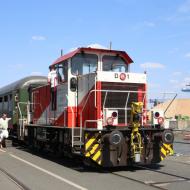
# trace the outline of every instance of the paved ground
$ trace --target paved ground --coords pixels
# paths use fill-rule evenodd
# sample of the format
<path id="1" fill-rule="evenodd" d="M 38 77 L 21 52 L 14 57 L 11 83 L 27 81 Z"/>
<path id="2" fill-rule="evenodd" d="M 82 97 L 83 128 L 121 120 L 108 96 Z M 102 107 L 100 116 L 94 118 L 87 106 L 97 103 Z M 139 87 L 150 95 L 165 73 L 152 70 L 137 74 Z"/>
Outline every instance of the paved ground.
<path id="1" fill-rule="evenodd" d="M 13 190 L 21 189 L 34 190 L 59 190 L 63 189 L 67 190 L 85 189 L 94 190 L 98 190 L 102 189 L 107 190 L 114 190 L 131 189 L 135 190 L 164 189 L 174 190 L 185 189 L 189 190 L 190 182 L 190 141 L 185 141 L 181 138 L 174 144 L 175 150 L 175 155 L 169 157 L 156 167 L 154 168 L 145 168 L 141 167 L 117 169 L 105 171 L 86 168 L 79 162 L 67 159 L 53 159 L 48 156 L 38 155 L 35 153 L 29 152 L 27 149 L 11 147 L 0 151 L 0 189 Z"/>

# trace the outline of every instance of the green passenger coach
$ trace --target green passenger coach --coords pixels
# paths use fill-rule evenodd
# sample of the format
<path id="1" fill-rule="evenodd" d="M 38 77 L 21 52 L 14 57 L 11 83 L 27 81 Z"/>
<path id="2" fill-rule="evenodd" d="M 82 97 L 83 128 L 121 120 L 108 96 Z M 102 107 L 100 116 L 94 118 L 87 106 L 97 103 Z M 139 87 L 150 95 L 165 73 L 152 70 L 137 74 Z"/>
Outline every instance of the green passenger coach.
<path id="1" fill-rule="evenodd" d="M 29 119 L 30 113 L 29 115 L 30 109 L 33 107 L 30 105 L 31 95 L 30 91 L 31 92 L 33 88 L 43 85 L 47 84 L 47 77 L 43 76 L 30 76 L 21 79 L 4 87 L 0 88 L 0 114 L 1 116 L 5 112 L 8 116 L 12 118 L 10 125 L 11 133 L 10 131 L 10 136 L 17 138 L 20 140 L 23 138 L 22 129 L 24 122 L 27 122 L 30 118 Z M 28 106 L 30 106 L 29 110 Z"/>

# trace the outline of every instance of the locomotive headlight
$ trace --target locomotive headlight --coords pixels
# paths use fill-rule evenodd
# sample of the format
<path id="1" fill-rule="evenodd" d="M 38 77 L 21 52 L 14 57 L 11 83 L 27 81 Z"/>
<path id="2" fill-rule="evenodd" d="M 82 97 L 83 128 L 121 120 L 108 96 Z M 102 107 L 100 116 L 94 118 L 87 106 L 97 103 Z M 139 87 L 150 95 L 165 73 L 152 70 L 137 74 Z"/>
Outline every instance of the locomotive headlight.
<path id="1" fill-rule="evenodd" d="M 173 143 L 174 139 L 174 135 L 172 131 L 168 130 L 165 130 L 162 134 L 162 141 L 167 144 L 169 144 Z"/>

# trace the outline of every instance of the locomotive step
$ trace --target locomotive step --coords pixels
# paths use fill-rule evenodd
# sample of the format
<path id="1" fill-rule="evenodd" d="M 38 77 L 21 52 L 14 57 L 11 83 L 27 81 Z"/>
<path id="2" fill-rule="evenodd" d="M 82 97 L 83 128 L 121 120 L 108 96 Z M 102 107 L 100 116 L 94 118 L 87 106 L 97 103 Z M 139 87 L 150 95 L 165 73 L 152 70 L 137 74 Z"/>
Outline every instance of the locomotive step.
<path id="1" fill-rule="evenodd" d="M 84 145 L 84 143 L 80 141 L 76 141 L 72 144 L 75 146 L 80 146 Z"/>

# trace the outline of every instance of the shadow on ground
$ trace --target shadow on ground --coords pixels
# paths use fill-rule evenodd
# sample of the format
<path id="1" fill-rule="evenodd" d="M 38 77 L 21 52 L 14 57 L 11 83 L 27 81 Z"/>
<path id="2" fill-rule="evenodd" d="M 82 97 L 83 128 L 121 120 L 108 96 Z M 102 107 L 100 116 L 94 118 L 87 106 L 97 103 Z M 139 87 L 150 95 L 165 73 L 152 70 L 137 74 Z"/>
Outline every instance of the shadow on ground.
<path id="1" fill-rule="evenodd" d="M 160 170 L 161 166 L 162 167 L 164 166 L 160 164 L 154 164 L 144 167 L 140 165 L 132 166 L 119 167 L 109 168 L 103 168 L 97 165 L 91 166 L 89 166 L 85 165 L 81 156 L 75 156 L 71 158 L 71 157 L 60 155 L 56 155 L 50 152 L 45 151 L 41 151 L 28 148 L 29 147 L 23 146 L 18 145 L 14 147 L 17 149 L 26 152 L 39 157 L 56 163 L 68 168 L 75 170 L 79 172 L 86 172 L 105 173 L 109 173 L 121 171 L 134 172 L 135 172 L 138 170 L 145 170 L 149 169 L 154 170 Z"/>

